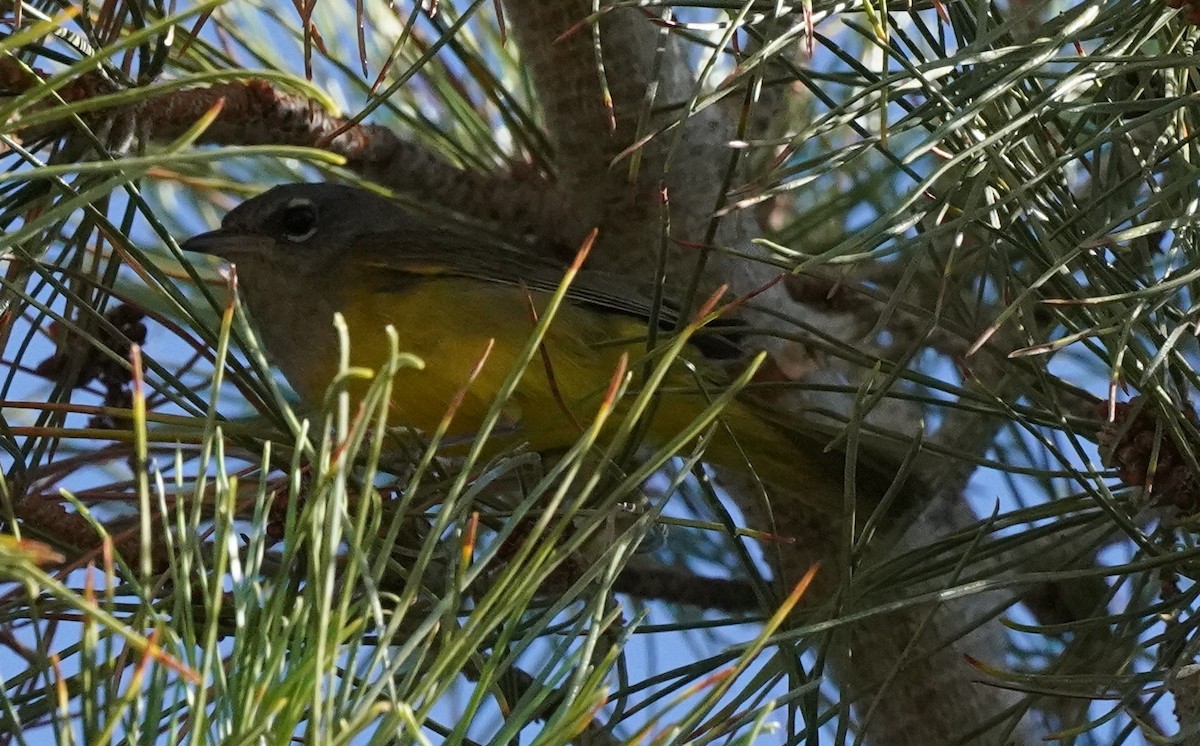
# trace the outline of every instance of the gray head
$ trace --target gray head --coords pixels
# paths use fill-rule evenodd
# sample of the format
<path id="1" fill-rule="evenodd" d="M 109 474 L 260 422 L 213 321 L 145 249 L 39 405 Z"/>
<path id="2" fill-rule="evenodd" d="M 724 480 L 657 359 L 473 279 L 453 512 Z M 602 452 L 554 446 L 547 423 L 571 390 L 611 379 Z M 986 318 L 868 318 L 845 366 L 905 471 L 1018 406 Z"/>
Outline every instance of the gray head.
<path id="1" fill-rule="evenodd" d="M 333 372 L 326 363 L 337 360 L 339 342 L 330 321 L 336 311 L 344 310 L 346 295 L 357 290 L 353 285 L 355 261 L 346 257 L 370 235 L 384 233 L 424 234 L 426 225 L 397 204 L 358 187 L 331 184 L 291 184 L 276 187 L 238 206 L 226 215 L 220 229 L 193 237 L 181 245 L 183 249 L 218 256 L 236 264 L 240 294 L 248 306 L 266 346 L 292 385 L 303 388 L 320 379 L 318 390 L 323 389 Z"/>
<path id="2" fill-rule="evenodd" d="M 183 249 L 218 256 L 237 263 L 245 269 L 261 263 L 267 267 L 285 260 L 289 265 L 274 265 L 277 270 L 288 268 L 295 262 L 308 265 L 319 259 L 339 256 L 355 238 L 366 234 L 414 228 L 421 222 L 397 204 L 360 187 L 326 183 L 300 183 L 277 186 L 241 204 L 226 215 L 220 229 L 196 236 L 181 244 Z"/>

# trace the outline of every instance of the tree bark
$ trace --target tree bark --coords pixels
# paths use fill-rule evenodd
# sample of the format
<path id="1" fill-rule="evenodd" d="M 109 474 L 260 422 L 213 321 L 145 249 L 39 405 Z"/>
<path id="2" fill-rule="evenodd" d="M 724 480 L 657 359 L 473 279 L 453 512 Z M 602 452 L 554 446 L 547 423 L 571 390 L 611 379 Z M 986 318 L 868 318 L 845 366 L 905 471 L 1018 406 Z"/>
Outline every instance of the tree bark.
<path id="1" fill-rule="evenodd" d="M 755 253 L 751 239 L 764 232 L 753 210 L 735 210 L 714 222 L 730 172 L 736 176 L 743 152 L 728 146 L 739 135 L 735 106 L 712 105 L 687 117 L 683 112 L 698 83 L 675 38 L 640 10 L 620 9 L 603 12 L 598 23 L 583 22 L 592 10 L 589 1 L 506 0 L 507 15 L 536 87 L 564 189 L 582 228 L 599 225 L 602 242 L 598 261 L 639 281 L 653 275 L 665 219 L 669 218 L 671 235 L 685 246 L 713 244 Z M 841 637 L 842 651 L 832 656 L 833 671 L 844 698 L 853 698 L 870 743 L 924 746 L 970 732 L 994 718 L 1006 726 L 1021 718 L 1019 695 L 976 682 L 979 673 L 964 660 L 964 652 L 985 660 L 1000 660 L 1005 649 L 1003 628 L 993 621 L 975 625 L 1015 599 L 1011 593 L 994 593 L 870 617 L 851 626 Z M 842 525 L 806 510 L 795 497 L 776 493 L 766 505 L 757 486 L 731 475 L 723 483 L 752 526 L 795 539 L 767 554 L 777 579 L 787 587 L 815 562 L 824 564 L 809 606 L 879 602 L 881 597 L 856 600 L 843 562 L 847 535 Z M 700 297 L 724 282 L 740 295 L 768 285 L 778 272 L 769 266 L 723 254 L 666 244 L 668 277 L 689 278 L 701 266 Z M 897 548 L 917 546 L 976 521 L 957 490 L 928 496 L 929 506 L 902 538 Z M 782 284 L 768 289 L 762 302 L 812 320 L 813 311 L 790 299 Z M 811 353 L 776 339 L 768 342 L 775 355 L 805 357 Z M 660 128 L 665 129 L 638 149 L 638 167 L 631 179 L 629 147 Z M 779 319 L 759 314 L 753 321 L 786 331 Z M 991 729 L 978 743 L 993 742 L 1009 729 Z M 759 109 L 750 124 L 771 121 L 772 112 Z M 773 95 L 763 106 L 785 106 L 787 98 Z M 669 209 L 663 210 L 659 195 L 664 185 Z M 611 111 L 605 105 L 605 81 L 611 94 Z"/>

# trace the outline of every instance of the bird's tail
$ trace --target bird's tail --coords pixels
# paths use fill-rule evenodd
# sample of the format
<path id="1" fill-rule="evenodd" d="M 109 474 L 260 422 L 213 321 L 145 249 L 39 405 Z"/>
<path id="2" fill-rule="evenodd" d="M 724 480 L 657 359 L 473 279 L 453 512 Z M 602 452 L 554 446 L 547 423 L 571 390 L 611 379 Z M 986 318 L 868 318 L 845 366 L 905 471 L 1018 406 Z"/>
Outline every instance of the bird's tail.
<path id="1" fill-rule="evenodd" d="M 828 512 L 841 512 L 848 494 L 846 483 L 847 453 L 828 446 L 835 438 L 824 438 L 781 422 L 763 410 L 761 405 L 743 400 L 734 400 L 722 412 L 719 425 L 706 450 L 706 459 L 717 466 L 755 475 L 766 484 L 786 489 L 812 507 Z M 872 503 L 882 500 L 895 478 L 902 460 L 866 449 L 859 449 L 854 462 L 854 498 Z"/>

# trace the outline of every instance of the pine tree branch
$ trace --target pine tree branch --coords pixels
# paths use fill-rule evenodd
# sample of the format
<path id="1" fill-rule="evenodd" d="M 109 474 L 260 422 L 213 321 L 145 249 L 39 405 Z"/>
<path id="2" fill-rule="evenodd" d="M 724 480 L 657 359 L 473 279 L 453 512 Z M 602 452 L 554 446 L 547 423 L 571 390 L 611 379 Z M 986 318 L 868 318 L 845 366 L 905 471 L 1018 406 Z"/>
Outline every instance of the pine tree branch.
<path id="1" fill-rule="evenodd" d="M 515 236 L 533 235 L 553 246 L 577 246 L 585 231 L 567 229 L 557 188 L 552 182 L 520 172 L 489 173 L 459 168 L 432 151 L 401 137 L 388 128 L 330 114 L 315 101 L 283 90 L 264 79 L 166 91 L 138 103 L 109 106 L 87 114 L 82 119 L 93 129 L 103 131 L 102 122 L 123 122 L 120 133 L 135 129 L 154 142 L 170 142 L 183 135 L 206 113 L 218 108 L 219 114 L 201 136 L 199 143 L 223 145 L 288 145 L 318 148 L 347 158 L 346 167 L 367 179 L 431 205 L 451 206 L 463 216 L 495 224 Z M 78 102 L 116 91 L 106 77 L 98 73 L 87 73 L 65 84 L 58 92 L 62 102 Z M 19 66 L 12 58 L 0 58 L 0 90 L 10 97 L 40 84 L 43 79 Z M 16 133 L 30 142 L 69 135 L 74 126 L 68 119 L 17 128 Z M 25 117 L 61 105 L 55 100 L 26 110 Z"/>

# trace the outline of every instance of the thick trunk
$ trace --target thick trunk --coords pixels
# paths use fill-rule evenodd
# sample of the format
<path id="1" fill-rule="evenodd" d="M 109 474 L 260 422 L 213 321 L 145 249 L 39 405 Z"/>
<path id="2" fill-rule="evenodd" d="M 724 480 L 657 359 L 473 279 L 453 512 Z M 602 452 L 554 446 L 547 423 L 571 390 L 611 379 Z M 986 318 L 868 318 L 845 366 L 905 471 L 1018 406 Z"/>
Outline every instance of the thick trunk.
<path id="1" fill-rule="evenodd" d="M 681 106 L 689 101 L 697 81 L 674 40 L 640 10 L 623 9 L 603 14 L 599 27 L 581 22 L 592 10 L 587 0 L 548 3 L 541 0 L 506 0 L 507 16 L 536 85 L 562 183 L 583 226 L 599 225 L 604 242 L 599 261 L 640 281 L 653 276 L 664 216 L 658 197 L 663 184 L 667 189 L 671 235 L 690 244 L 709 243 L 753 252 L 749 239 L 762 233 L 753 210 L 735 210 L 712 225 L 729 172 L 741 152 L 727 146 L 737 135 L 736 106 L 713 105 L 685 119 Z M 964 653 L 996 661 L 1004 649 L 1004 629 L 994 621 L 977 624 L 1013 597 L 994 593 L 875 616 L 856 623 L 835 638 L 843 646 L 831 658 L 833 673 L 844 696 L 854 698 L 859 719 L 866 717 L 869 742 L 881 744 L 940 744 L 996 718 L 1007 725 L 1014 716 L 1002 716 L 1021 699 L 1010 692 L 976 683 L 979 674 L 964 661 Z M 811 601 L 814 605 L 855 596 L 837 562 L 844 555 L 845 533 L 836 522 L 814 515 L 784 493 L 773 495 L 768 509 L 754 485 L 727 480 L 729 493 L 754 527 L 796 539 L 794 543 L 774 545 L 768 555 L 775 576 L 790 584 L 818 560 L 824 565 Z M 724 282 L 740 294 L 765 285 L 777 272 L 766 265 L 712 252 L 705 258 L 699 297 Z M 957 493 L 935 503 L 900 543 L 914 547 L 975 521 Z M 668 245 L 668 272 L 682 288 L 695 271 L 701 252 Z M 789 299 L 780 284 L 762 301 L 799 317 L 813 314 Z M 615 161 L 633 143 L 676 119 L 683 122 L 641 146 L 634 176 L 629 154 Z M 771 113 L 756 109 L 751 124 L 771 121 Z M 789 356 L 788 344 L 774 339 L 771 351 Z M 763 316 L 754 321 L 785 329 L 781 321 Z M 612 110 L 605 105 L 604 82 L 612 96 Z M 784 97 L 760 105 L 786 106 Z M 603 76 L 594 45 L 598 35 Z"/>

